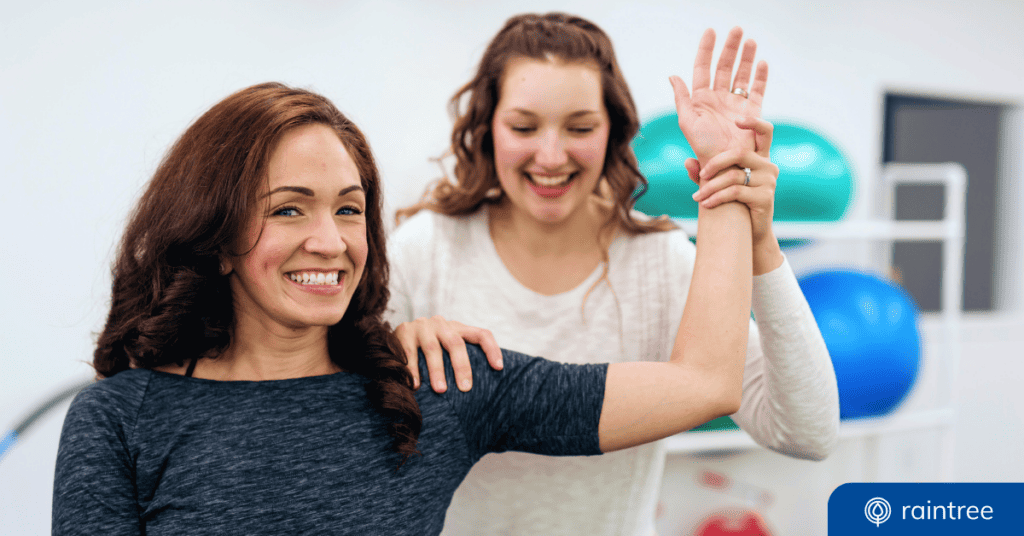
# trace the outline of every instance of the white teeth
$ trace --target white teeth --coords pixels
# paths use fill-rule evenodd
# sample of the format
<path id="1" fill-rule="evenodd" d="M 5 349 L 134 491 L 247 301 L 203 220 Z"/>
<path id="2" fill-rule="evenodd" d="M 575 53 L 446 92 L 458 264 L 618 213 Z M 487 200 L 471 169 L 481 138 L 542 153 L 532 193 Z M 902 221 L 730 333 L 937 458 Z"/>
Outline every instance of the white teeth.
<path id="1" fill-rule="evenodd" d="M 326 273 L 322 272 L 302 272 L 300 273 L 289 273 L 288 276 L 291 280 L 304 285 L 337 285 L 339 278 L 339 272 L 333 272 Z"/>
<path id="2" fill-rule="evenodd" d="M 568 174 L 555 176 L 541 176 L 530 174 L 529 176 L 532 181 L 541 186 L 548 187 L 557 187 L 562 185 L 570 179 L 572 175 Z"/>

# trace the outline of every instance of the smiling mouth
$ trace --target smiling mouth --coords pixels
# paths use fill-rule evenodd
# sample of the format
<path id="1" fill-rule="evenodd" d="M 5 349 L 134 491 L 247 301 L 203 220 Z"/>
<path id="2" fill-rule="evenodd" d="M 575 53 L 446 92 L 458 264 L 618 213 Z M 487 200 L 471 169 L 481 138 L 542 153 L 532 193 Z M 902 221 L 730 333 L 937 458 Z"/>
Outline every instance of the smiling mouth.
<path id="1" fill-rule="evenodd" d="M 524 173 L 529 181 L 539 186 L 546 188 L 561 188 L 567 185 L 570 181 L 576 177 L 577 173 L 570 173 L 558 175 L 541 176 L 526 172 Z"/>
<path id="2" fill-rule="evenodd" d="M 331 286 L 337 286 L 339 283 L 339 278 L 340 272 L 336 271 L 332 272 L 314 272 L 304 271 L 302 272 L 290 272 L 285 275 L 293 281 L 302 285 Z"/>

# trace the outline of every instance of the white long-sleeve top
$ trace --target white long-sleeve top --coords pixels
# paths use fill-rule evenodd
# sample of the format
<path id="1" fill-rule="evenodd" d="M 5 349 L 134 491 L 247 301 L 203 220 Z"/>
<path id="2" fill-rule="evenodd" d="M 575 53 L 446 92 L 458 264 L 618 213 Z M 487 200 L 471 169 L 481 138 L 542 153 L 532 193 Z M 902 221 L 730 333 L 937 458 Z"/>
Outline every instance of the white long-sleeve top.
<path id="1" fill-rule="evenodd" d="M 604 268 L 600 265 L 584 282 L 568 292 L 547 297 L 523 286 L 505 267 L 490 237 L 486 208 L 470 216 L 450 217 L 423 210 L 403 223 L 389 238 L 391 273 L 389 319 L 392 325 L 434 315 L 489 329 L 501 347 L 569 363 L 664 361 L 670 357 L 692 277 L 696 249 L 682 230 L 618 237 L 610 245 L 607 280 L 595 286 Z M 563 534 L 614 535 L 648 534 L 653 525 L 664 455 L 656 443 L 590 458 L 552 458 L 520 453 L 489 454 L 474 467 L 455 495 L 446 520 L 444 535 L 494 534 L 513 535 Z M 830 453 L 838 440 L 839 408 L 835 375 L 825 344 L 787 260 L 778 269 L 754 278 L 752 302 L 756 324 L 751 320 L 741 408 L 731 418 L 759 444 L 789 456 L 818 460 Z"/>

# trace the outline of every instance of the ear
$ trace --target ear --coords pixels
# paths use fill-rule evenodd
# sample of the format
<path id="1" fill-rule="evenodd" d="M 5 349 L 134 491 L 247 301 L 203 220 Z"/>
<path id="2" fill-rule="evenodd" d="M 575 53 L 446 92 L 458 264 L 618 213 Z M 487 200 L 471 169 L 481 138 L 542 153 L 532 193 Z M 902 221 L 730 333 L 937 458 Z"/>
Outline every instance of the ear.
<path id="1" fill-rule="evenodd" d="M 219 265 L 219 271 L 222 276 L 226 276 L 230 274 L 234 269 L 230 258 L 221 257 Z"/>

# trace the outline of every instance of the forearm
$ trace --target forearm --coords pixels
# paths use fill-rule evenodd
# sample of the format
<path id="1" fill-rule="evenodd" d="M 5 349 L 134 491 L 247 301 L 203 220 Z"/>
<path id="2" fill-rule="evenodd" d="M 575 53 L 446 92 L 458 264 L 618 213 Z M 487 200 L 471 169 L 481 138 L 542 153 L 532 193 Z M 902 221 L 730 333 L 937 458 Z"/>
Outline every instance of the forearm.
<path id="1" fill-rule="evenodd" d="M 745 379 L 743 406 L 733 419 L 762 446 L 798 458 L 817 460 L 823 459 L 834 450 L 838 438 L 839 416 L 838 393 L 833 367 L 822 337 L 807 303 L 787 262 L 777 270 L 755 279 L 753 293 L 753 307 L 758 326 L 751 333 L 760 340 L 752 340 Z"/>
<path id="2" fill-rule="evenodd" d="M 713 418 L 735 412 L 740 405 L 751 296 L 751 229 L 748 209 L 744 205 L 730 203 L 700 212 L 696 264 L 686 305 L 670 363 L 641 362 L 613 364 L 609 366 L 599 432 L 602 452 L 607 452 L 656 440 L 693 427 Z"/>
<path id="3" fill-rule="evenodd" d="M 777 238 L 770 229 L 768 233 L 759 243 L 753 243 L 753 276 L 759 276 L 768 273 L 780 267 L 784 260 L 783 254 Z"/>
<path id="4" fill-rule="evenodd" d="M 620 363 L 609 366 L 599 430 L 601 450 L 605 452 L 665 437 L 715 417 L 736 412 L 741 403 L 751 298 L 752 250 L 752 223 L 749 206 L 735 202 L 704 203 L 699 206 L 696 258 L 690 288 L 669 363 Z M 759 62 L 748 99 L 730 94 L 729 87 L 747 87 L 754 57 L 753 48 L 744 50 L 735 83 L 728 84 L 743 32 L 737 27 L 730 32 L 720 57 L 714 89 L 710 85 L 715 35 L 710 29 L 703 34 L 695 62 L 692 97 L 682 78 L 671 77 L 679 125 L 702 164 L 712 157 L 728 153 L 724 158 L 739 157 L 731 150 L 758 143 L 737 121 L 737 117 L 758 117 L 767 77 L 767 63 Z M 705 170 L 702 187 L 733 167 L 734 162 L 727 162 L 720 173 Z M 701 165 L 690 159 L 685 166 L 692 177 Z"/>
<path id="5" fill-rule="evenodd" d="M 711 209 L 701 208 L 698 216 L 697 251 L 695 265 L 686 304 L 670 361 L 700 374 L 713 385 L 725 389 L 727 398 L 733 395 L 738 399 L 742 390 L 743 368 L 748 331 L 751 297 L 752 246 L 749 209 L 740 203 L 727 203 Z"/>

